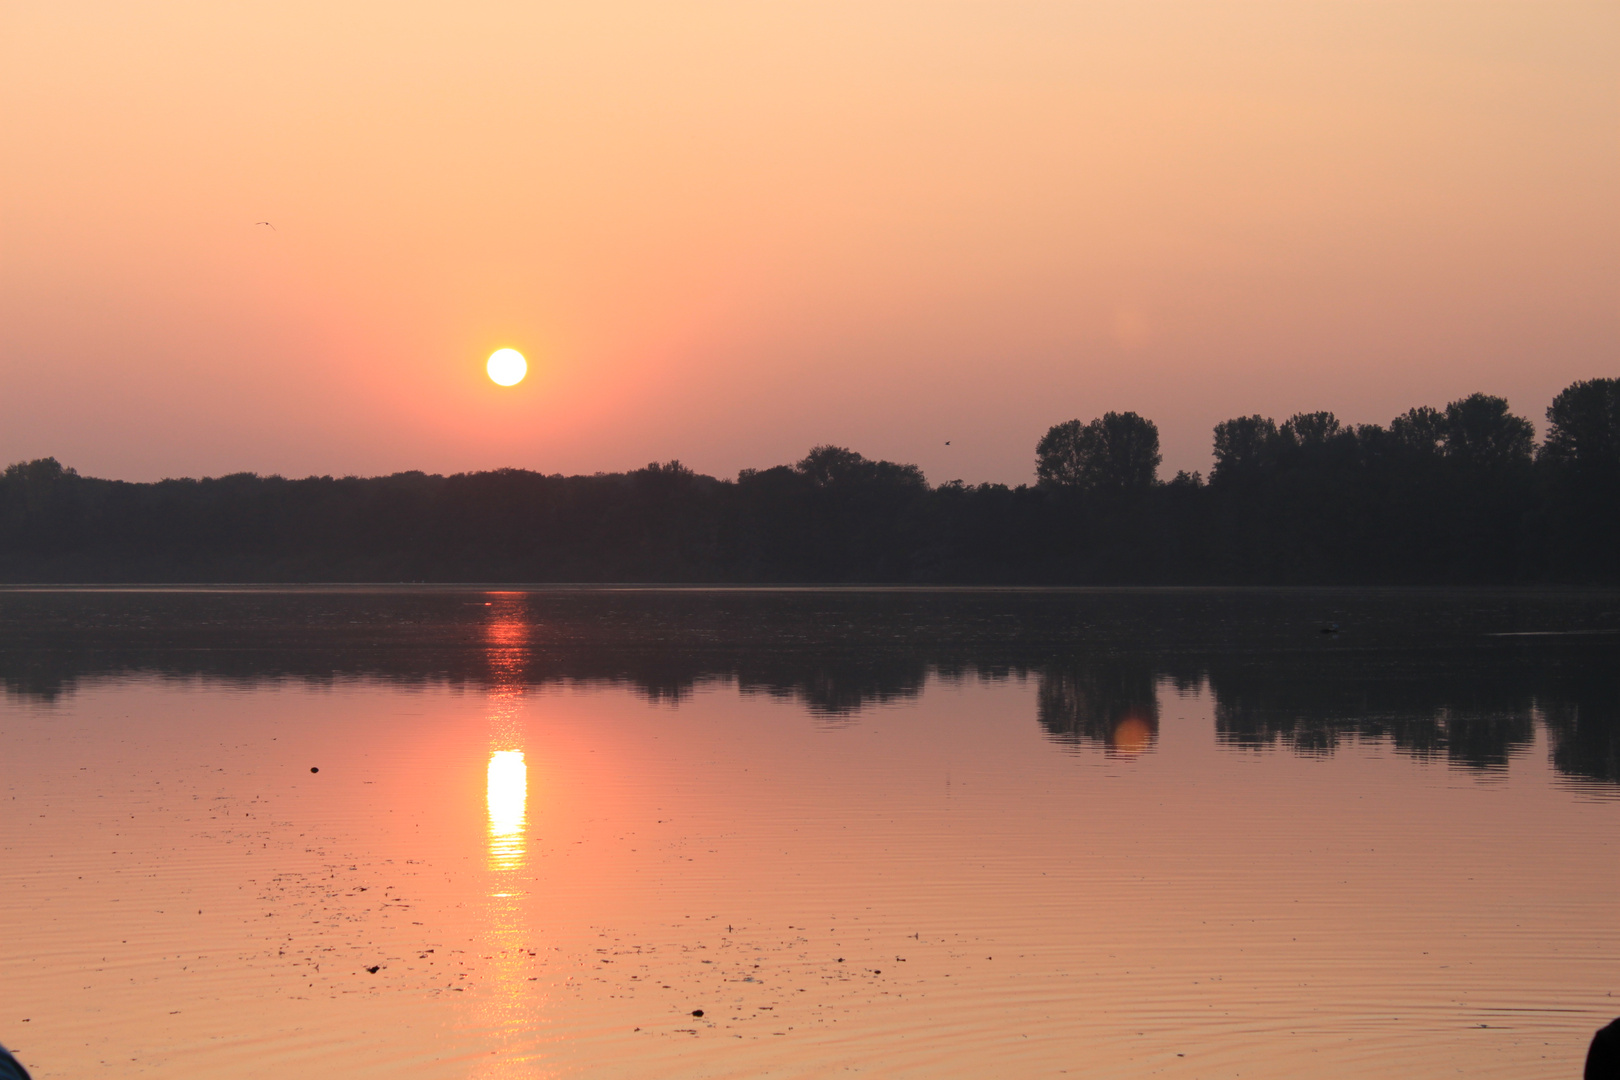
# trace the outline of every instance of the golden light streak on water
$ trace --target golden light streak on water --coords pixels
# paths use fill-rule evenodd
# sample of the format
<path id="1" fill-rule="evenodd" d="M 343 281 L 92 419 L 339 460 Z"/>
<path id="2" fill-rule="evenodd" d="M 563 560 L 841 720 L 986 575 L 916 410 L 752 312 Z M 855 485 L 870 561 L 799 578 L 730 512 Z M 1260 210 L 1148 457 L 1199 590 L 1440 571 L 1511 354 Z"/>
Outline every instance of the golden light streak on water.
<path id="1" fill-rule="evenodd" d="M 526 690 L 525 671 L 532 628 L 523 596 L 509 593 L 489 593 L 490 618 L 483 639 L 488 672 L 488 761 L 486 769 L 486 886 L 485 919 L 480 952 L 488 964 L 484 986 L 476 989 L 474 1015 L 493 1043 L 492 1052 L 475 1064 L 469 1074 L 471 1080 L 512 1080 L 542 1076 L 532 1048 L 523 1049 L 526 1034 L 531 1034 L 537 1011 L 536 988 L 528 976 L 534 954 L 526 908 L 528 805 L 528 766 L 523 748 L 524 735 L 520 712 Z"/>
<path id="2" fill-rule="evenodd" d="M 491 870 L 498 871 L 514 870 L 521 865 L 526 851 L 525 843 L 527 792 L 527 767 L 522 750 L 497 750 L 491 753 L 487 769 L 488 858 Z"/>
<path id="3" fill-rule="evenodd" d="M 522 749 L 496 749 L 491 752 L 486 773 L 488 900 L 482 951 L 490 963 L 477 1011 L 480 1024 L 486 1028 L 497 1045 L 494 1053 L 475 1067 L 471 1075 L 478 1080 L 497 1080 L 533 1075 L 533 1063 L 513 1047 L 528 1027 L 534 1003 L 530 999 L 523 960 L 532 954 L 525 940 L 528 932 L 522 884 L 526 852 L 528 769 Z"/>

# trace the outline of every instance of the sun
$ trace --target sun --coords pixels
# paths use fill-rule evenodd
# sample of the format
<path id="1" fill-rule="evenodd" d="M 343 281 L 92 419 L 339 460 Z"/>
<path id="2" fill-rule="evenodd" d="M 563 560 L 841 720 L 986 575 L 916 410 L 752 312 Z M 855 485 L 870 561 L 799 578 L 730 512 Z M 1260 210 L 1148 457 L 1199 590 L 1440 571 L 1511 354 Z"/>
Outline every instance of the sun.
<path id="1" fill-rule="evenodd" d="M 517 350 L 510 348 L 500 348 L 490 355 L 486 365 L 486 370 L 490 379 L 501 386 L 514 386 L 526 377 L 528 366 L 526 360 Z"/>

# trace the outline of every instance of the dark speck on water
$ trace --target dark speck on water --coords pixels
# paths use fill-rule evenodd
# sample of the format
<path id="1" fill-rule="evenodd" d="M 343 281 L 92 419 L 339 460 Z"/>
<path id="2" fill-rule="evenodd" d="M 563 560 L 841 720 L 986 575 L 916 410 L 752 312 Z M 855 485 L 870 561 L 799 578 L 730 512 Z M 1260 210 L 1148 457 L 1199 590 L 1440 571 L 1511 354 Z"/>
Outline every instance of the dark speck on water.
<path id="1" fill-rule="evenodd" d="M 309 771 L 313 774 L 320 772 L 318 767 L 311 767 Z"/>

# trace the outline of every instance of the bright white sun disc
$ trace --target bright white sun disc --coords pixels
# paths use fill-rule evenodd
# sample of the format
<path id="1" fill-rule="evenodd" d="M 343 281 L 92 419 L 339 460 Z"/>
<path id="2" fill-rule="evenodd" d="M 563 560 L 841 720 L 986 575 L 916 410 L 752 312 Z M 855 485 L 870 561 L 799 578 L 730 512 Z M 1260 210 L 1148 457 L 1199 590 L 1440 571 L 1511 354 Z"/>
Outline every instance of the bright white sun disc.
<path id="1" fill-rule="evenodd" d="M 491 380 L 502 386 L 512 386 L 523 380 L 527 372 L 527 364 L 525 358 L 516 349 L 502 348 L 495 351 L 488 359 L 486 369 Z"/>

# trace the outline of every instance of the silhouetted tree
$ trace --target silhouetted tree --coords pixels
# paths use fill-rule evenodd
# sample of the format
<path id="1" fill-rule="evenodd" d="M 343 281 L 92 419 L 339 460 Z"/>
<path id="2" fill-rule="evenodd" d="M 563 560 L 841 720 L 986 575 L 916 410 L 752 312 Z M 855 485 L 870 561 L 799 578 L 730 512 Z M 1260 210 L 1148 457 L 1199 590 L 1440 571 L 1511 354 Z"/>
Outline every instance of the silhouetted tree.
<path id="1" fill-rule="evenodd" d="M 1509 413 L 1506 399 L 1477 393 L 1451 403 L 1445 409 L 1444 450 L 1448 458 L 1472 467 L 1487 469 L 1501 469 L 1530 464 L 1535 430 L 1529 421 Z"/>
<path id="2" fill-rule="evenodd" d="M 1620 577 L 1620 561 L 1615 555 L 1620 529 L 1620 378 L 1578 381 L 1561 392 L 1547 410 L 1548 436 L 1537 457 L 1547 500 L 1543 519 L 1549 568 L 1557 577 L 1575 580 L 1613 580 Z"/>
<path id="3" fill-rule="evenodd" d="M 1527 422 L 1510 414 L 1503 400 L 1477 394 L 1439 410 L 1420 406 L 1394 419 L 1388 429 L 1373 424 L 1348 429 L 1330 412 L 1297 413 L 1281 425 L 1264 416 L 1238 417 L 1215 426 L 1211 492 L 1215 498 L 1207 541 L 1211 563 L 1237 580 L 1323 582 L 1371 577 L 1387 580 L 1510 580 L 1522 574 L 1530 557 L 1524 534 L 1533 497 L 1526 472 L 1532 431 Z"/>
<path id="4" fill-rule="evenodd" d="M 0 474 L 0 581 L 800 581 L 1044 583 L 1238 583 L 1605 581 L 1620 579 L 1620 379 L 1592 379 L 1567 387 L 1548 409 L 1548 441 L 1532 463 L 1532 428 L 1499 398 L 1475 394 L 1440 409 L 1420 406 L 1380 425 L 1347 426 L 1330 412 L 1297 412 L 1281 424 L 1259 414 L 1226 420 L 1214 427 L 1214 466 L 1207 486 L 1193 473 L 1160 484 L 1157 428 L 1133 412 L 1056 425 L 1039 441 L 1036 485 L 930 485 L 915 465 L 869 459 L 845 447 L 817 445 L 797 463 L 741 472 L 734 481 L 699 475 L 675 460 L 616 475 L 562 476 L 512 469 L 438 477 L 416 472 L 376 478 L 231 475 L 136 484 L 82 477 L 50 457 L 13 465 Z"/>
<path id="5" fill-rule="evenodd" d="M 1333 413 L 1324 411 L 1294 414 L 1280 429 L 1284 439 L 1299 447 L 1318 447 L 1326 444 L 1342 432 L 1341 424 Z"/>
<path id="6" fill-rule="evenodd" d="M 1051 427 L 1037 445 L 1036 475 L 1041 485 L 1092 492 L 1140 492 L 1153 487 L 1162 457 L 1159 452 L 1159 434 L 1155 424 L 1133 412 L 1110 412 L 1083 425 L 1077 419 Z"/>
<path id="7" fill-rule="evenodd" d="M 1446 421 L 1445 414 L 1431 407 L 1421 406 L 1412 409 L 1391 421 L 1389 431 L 1395 445 L 1411 454 L 1437 457 L 1443 452 L 1446 436 Z"/>
<path id="8" fill-rule="evenodd" d="M 1620 379 L 1609 378 L 1577 381 L 1559 393 L 1547 410 L 1549 425 L 1547 438 L 1538 455 L 1539 460 L 1558 467 L 1583 472 L 1612 474 L 1620 471 Z"/>
<path id="9" fill-rule="evenodd" d="M 1211 485 L 1228 484 L 1247 479 L 1255 479 L 1272 470 L 1276 464 L 1279 440 L 1278 426 L 1271 418 L 1252 415 L 1221 422 L 1214 429 L 1214 463 L 1210 478 Z"/>
<path id="10" fill-rule="evenodd" d="M 917 466 L 867 459 L 854 451 L 831 445 L 822 445 L 814 448 L 794 467 L 817 488 L 875 486 L 900 491 L 921 491 L 927 487 L 924 475 Z"/>

